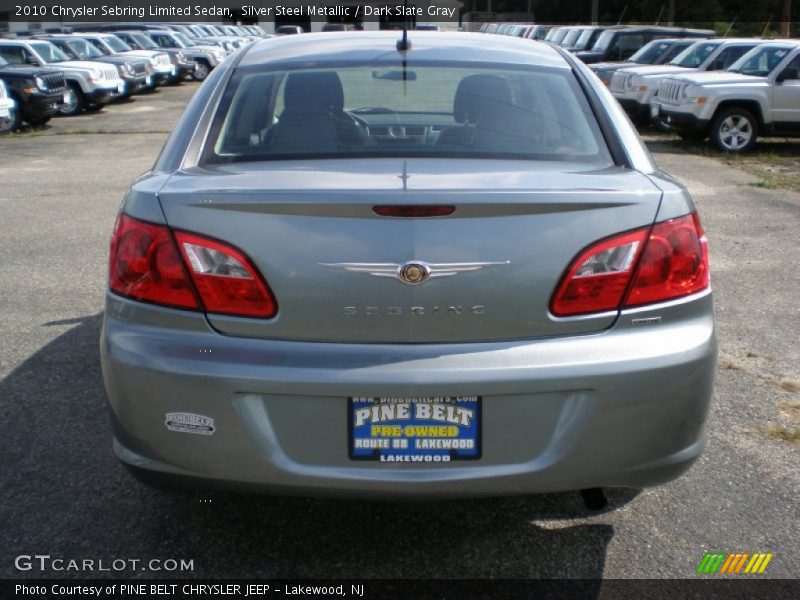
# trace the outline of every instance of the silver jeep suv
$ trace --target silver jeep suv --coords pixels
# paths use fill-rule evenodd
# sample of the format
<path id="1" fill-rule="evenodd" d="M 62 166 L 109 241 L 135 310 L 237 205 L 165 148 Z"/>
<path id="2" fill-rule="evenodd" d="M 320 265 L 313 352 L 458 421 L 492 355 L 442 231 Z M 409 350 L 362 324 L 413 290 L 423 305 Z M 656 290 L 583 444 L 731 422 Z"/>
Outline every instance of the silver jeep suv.
<path id="1" fill-rule="evenodd" d="M 650 106 L 651 116 L 662 124 L 686 137 L 701 139 L 709 137 L 722 152 L 743 152 L 751 149 L 759 136 L 800 136 L 800 40 L 781 40 L 760 45 L 743 56 L 726 71 L 688 74 L 666 78 L 660 82 L 657 96 Z"/>

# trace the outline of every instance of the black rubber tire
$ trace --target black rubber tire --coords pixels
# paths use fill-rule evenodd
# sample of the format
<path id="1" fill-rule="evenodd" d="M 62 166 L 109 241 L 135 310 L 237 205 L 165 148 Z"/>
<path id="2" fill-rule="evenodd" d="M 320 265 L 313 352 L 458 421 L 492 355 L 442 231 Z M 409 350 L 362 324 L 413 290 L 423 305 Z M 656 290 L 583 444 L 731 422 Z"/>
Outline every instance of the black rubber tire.
<path id="1" fill-rule="evenodd" d="M 746 109 L 738 107 L 734 107 L 729 109 L 721 111 L 713 120 L 710 130 L 710 137 L 716 148 L 722 152 L 734 154 L 745 153 L 752 149 L 756 142 L 759 131 L 759 126 L 758 121 L 754 115 Z M 735 147 L 729 142 L 726 143 L 724 129 L 726 125 L 730 125 L 731 119 L 737 123 L 740 128 L 745 126 L 744 124 L 746 120 L 746 127 L 750 130 L 749 138 L 738 143 Z"/>
<path id="2" fill-rule="evenodd" d="M 77 83 L 73 82 L 68 82 L 68 86 L 73 94 L 75 95 L 75 105 L 69 110 L 58 108 L 58 114 L 64 116 L 72 116 L 81 114 L 86 104 L 85 98 L 82 91 Z"/>
<path id="3" fill-rule="evenodd" d="M 195 69 L 192 73 L 193 80 L 198 81 L 203 81 L 207 78 L 211 71 L 211 66 L 202 60 L 198 60 L 197 65 Z M 198 73 L 197 67 L 201 67 L 200 73 Z"/>

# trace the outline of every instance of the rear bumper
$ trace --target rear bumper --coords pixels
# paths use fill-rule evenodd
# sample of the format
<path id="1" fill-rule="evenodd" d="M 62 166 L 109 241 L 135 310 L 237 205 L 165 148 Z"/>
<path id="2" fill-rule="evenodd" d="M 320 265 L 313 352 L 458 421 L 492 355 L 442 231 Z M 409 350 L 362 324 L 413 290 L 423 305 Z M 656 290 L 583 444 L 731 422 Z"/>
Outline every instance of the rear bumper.
<path id="1" fill-rule="evenodd" d="M 670 481 L 688 469 L 704 448 L 704 424 L 712 391 L 716 349 L 710 292 L 677 302 L 622 314 L 614 328 L 598 334 L 551 339 L 470 344 L 429 344 L 389 345 L 291 342 L 235 338 L 214 333 L 202 316 L 145 306 L 109 295 L 101 343 L 101 360 L 114 429 L 115 453 L 126 465 L 155 477 L 193 481 L 202 486 L 292 494 L 403 497 L 499 496 L 598 487 L 645 487 Z M 442 395 L 483 395 L 483 456 L 477 461 L 412 465 L 354 461 L 348 459 L 346 403 L 349 396 L 437 396 Z M 171 412 L 188 412 L 214 418 L 214 435 L 199 435 L 167 430 L 164 415 Z M 663 317 L 657 325 L 633 325 L 632 318 Z"/>

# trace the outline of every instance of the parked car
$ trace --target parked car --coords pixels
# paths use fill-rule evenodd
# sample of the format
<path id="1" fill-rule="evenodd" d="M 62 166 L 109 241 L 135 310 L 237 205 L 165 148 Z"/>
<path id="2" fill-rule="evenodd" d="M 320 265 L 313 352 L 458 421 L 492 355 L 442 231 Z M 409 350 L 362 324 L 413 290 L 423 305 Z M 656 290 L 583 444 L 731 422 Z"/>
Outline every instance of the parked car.
<path id="1" fill-rule="evenodd" d="M 83 31 L 79 35 L 94 45 L 96 49 L 108 56 L 116 55 L 144 57 L 152 61 L 154 70 L 154 88 L 176 77 L 177 71 L 165 51 L 155 52 L 150 49 L 138 49 L 129 45 L 112 31 L 100 32 L 87 32 Z"/>
<path id="2" fill-rule="evenodd" d="M 675 75 L 663 79 L 660 83 L 657 96 L 651 105 L 651 116 L 665 126 L 687 137 L 702 139 L 709 137 L 719 150 L 730 153 L 741 153 L 752 149 L 759 136 L 800 136 L 800 41 L 772 41 L 761 44 L 744 55 L 726 71 Z"/>
<path id="3" fill-rule="evenodd" d="M 622 28 L 611 28 L 601 33 L 590 50 L 579 51 L 575 54 L 583 61 L 588 64 L 599 62 L 622 61 L 630 57 L 646 44 L 654 39 L 665 38 L 706 38 L 714 36 L 714 32 L 709 30 L 651 26 L 631 26 Z"/>
<path id="4" fill-rule="evenodd" d="M 682 474 L 701 453 L 715 367 L 716 350 L 706 239 L 688 191 L 659 171 L 619 106 L 578 58 L 551 45 L 461 33 L 410 32 L 411 50 L 396 52 L 397 31 L 305 35 L 250 45 L 195 93 L 151 171 L 135 181 L 123 202 L 112 237 L 108 288 L 100 348 L 118 458 L 141 478 L 273 492 L 383 496 L 391 498 L 527 494 L 546 491 L 659 484 Z"/>
<path id="5" fill-rule="evenodd" d="M 300 34 L 305 33 L 304 29 L 300 26 L 290 25 L 282 25 L 275 28 L 276 35 L 287 35 Z"/>
<path id="6" fill-rule="evenodd" d="M 569 27 L 565 27 L 554 27 L 550 29 L 545 38 L 545 41 L 558 45 L 560 45 L 560 43 L 569 31 Z"/>
<path id="7" fill-rule="evenodd" d="M 576 26 L 567 28 L 566 33 L 559 43 L 560 46 L 566 49 L 571 49 L 576 43 L 584 31 L 590 27 L 588 26 Z"/>
<path id="8" fill-rule="evenodd" d="M 117 70 L 114 66 L 93 61 L 78 61 L 72 60 L 58 48 L 49 42 L 41 40 L 9 39 L 0 39 L 0 56 L 12 64 L 34 65 L 43 67 L 50 66 L 63 73 L 67 86 L 67 91 L 63 95 L 63 102 L 57 105 L 57 113 L 64 115 L 74 115 L 86 110 L 98 110 L 124 91 L 124 82 L 120 78 Z"/>
<path id="9" fill-rule="evenodd" d="M 0 133 L 4 133 L 15 130 L 18 127 L 16 111 L 16 102 L 8 93 L 4 83 L 0 78 Z"/>
<path id="10" fill-rule="evenodd" d="M 4 85 L 5 97 L 15 104 L 6 103 L 10 109 L 4 123 L 0 124 L 0 131 L 12 131 L 18 129 L 23 121 L 35 126 L 40 126 L 48 122 L 56 112 L 58 105 L 62 102 L 67 89 L 64 73 L 56 69 L 39 67 L 23 62 L 10 63 L 5 56 L 9 56 L 14 61 L 22 58 L 17 52 L 6 50 L 0 45 L 0 80 Z"/>
<path id="11" fill-rule="evenodd" d="M 747 52 L 763 41 L 751 38 L 703 40 L 692 45 L 667 64 L 634 67 L 616 71 L 612 78 L 609 87 L 612 94 L 635 121 L 649 122 L 650 114 L 650 103 L 657 91 L 660 81 L 667 76 L 693 71 L 718 71 L 726 69 Z"/>
<path id="12" fill-rule="evenodd" d="M 165 30 L 160 31 L 154 30 L 148 30 L 143 32 L 161 49 L 181 50 L 187 58 L 195 62 L 195 67 L 192 77 L 198 81 L 203 81 L 226 57 L 225 51 L 218 47 L 207 45 L 200 45 L 196 44 L 178 32 Z"/>
<path id="13" fill-rule="evenodd" d="M 562 45 L 570 51 L 575 52 L 590 49 L 594 44 L 601 33 L 610 28 L 606 26 L 584 26 L 581 31 L 580 34 L 574 42 L 568 45 L 562 41 Z"/>
<path id="14" fill-rule="evenodd" d="M 526 37 L 527 39 L 538 40 L 544 40 L 549 32 L 553 27 L 549 25 L 536 25 L 527 33 Z"/>
<path id="15" fill-rule="evenodd" d="M 36 36 L 36 39 L 42 39 L 55 45 L 67 55 L 71 60 L 85 60 L 109 64 L 113 65 L 118 71 L 120 77 L 124 83 L 124 88 L 121 97 L 129 97 L 154 84 L 152 76 L 153 69 L 149 60 L 140 57 L 117 55 L 107 56 L 98 50 L 87 40 L 77 36 L 60 34 L 61 35 L 52 35 Z"/>
<path id="16" fill-rule="evenodd" d="M 684 50 L 696 42 L 694 39 L 666 39 L 653 40 L 644 46 L 626 61 L 594 63 L 588 66 L 601 80 L 604 84 L 608 85 L 615 72 L 640 65 L 663 64 L 669 62 Z"/>
<path id="17" fill-rule="evenodd" d="M 153 55 L 151 60 L 157 60 L 161 63 L 156 67 L 160 76 L 156 79 L 157 83 L 165 82 L 175 86 L 194 74 L 196 65 L 195 61 L 188 57 L 182 50 L 167 48 L 162 49 L 146 35 L 142 31 L 130 30 L 114 31 L 114 35 L 136 50 L 145 51 Z"/>

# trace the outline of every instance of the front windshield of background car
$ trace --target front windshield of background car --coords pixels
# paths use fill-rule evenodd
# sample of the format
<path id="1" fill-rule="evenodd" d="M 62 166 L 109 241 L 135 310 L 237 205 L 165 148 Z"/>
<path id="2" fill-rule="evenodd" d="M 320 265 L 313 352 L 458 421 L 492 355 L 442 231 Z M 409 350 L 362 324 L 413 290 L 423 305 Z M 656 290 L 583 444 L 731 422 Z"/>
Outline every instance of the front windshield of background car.
<path id="1" fill-rule="evenodd" d="M 117 37 L 113 35 L 109 35 L 107 36 L 103 36 L 103 39 L 107 45 L 111 47 L 115 52 L 127 52 L 133 50 L 130 46 Z"/>
<path id="2" fill-rule="evenodd" d="M 180 47 L 187 47 L 193 45 L 191 41 L 184 34 L 175 32 L 172 37 L 176 39 L 180 42 L 182 46 Z"/>
<path id="3" fill-rule="evenodd" d="M 583 31 L 580 29 L 570 29 L 561 41 L 561 44 L 565 47 L 572 47 Z"/>
<path id="4" fill-rule="evenodd" d="M 158 45 L 156 44 L 149 38 L 146 35 L 138 33 L 127 33 L 142 49 L 155 50 L 159 49 Z"/>
<path id="5" fill-rule="evenodd" d="M 575 48 L 580 50 L 585 49 L 588 42 L 595 30 L 594 28 L 589 28 L 582 31 L 580 35 L 574 44 Z"/>
<path id="6" fill-rule="evenodd" d="M 761 46 L 751 50 L 740 58 L 727 69 L 728 71 L 747 75 L 765 77 L 785 58 L 790 51 L 789 48 L 778 46 Z"/>
<path id="7" fill-rule="evenodd" d="M 654 41 L 647 44 L 640 49 L 629 58 L 628 61 L 640 64 L 654 64 L 657 59 L 672 45 L 672 42 Z"/>
<path id="8" fill-rule="evenodd" d="M 70 49 L 81 58 L 86 60 L 103 57 L 104 55 L 94 47 L 94 46 L 83 39 L 69 39 L 64 42 Z"/>
<path id="9" fill-rule="evenodd" d="M 48 42 L 31 42 L 30 45 L 39 56 L 46 62 L 62 62 L 70 60 L 68 56 L 61 50 L 54 45 Z"/>
<path id="10" fill-rule="evenodd" d="M 696 68 L 700 66 L 722 42 L 717 42 L 701 41 L 690 46 L 671 60 L 668 64 L 688 68 Z"/>
<path id="11" fill-rule="evenodd" d="M 613 40 L 615 35 L 615 31 L 605 31 L 599 36 L 594 44 L 591 49 L 594 52 L 605 52 Z"/>
<path id="12" fill-rule="evenodd" d="M 613 164 L 592 110 L 572 72 L 553 69 L 484 68 L 417 64 L 409 73 L 393 63 L 383 69 L 375 65 L 341 66 L 334 69 L 268 70 L 261 65 L 238 69 L 229 83 L 215 117 L 202 161 L 216 163 L 358 157 L 502 158 L 557 161 L 578 161 Z M 398 123 L 417 133 L 397 138 L 377 133 Z"/>

